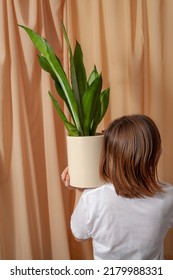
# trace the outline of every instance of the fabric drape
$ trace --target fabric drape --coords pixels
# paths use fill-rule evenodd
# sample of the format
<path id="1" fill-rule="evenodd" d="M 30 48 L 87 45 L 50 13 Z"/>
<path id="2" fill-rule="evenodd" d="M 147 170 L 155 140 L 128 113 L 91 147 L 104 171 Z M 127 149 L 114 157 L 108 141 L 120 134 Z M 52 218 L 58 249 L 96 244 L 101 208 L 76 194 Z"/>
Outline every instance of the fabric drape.
<path id="1" fill-rule="evenodd" d="M 61 60 L 65 69 L 69 74 L 68 56 L 67 47 L 62 35 L 61 20 L 65 25 L 74 49 L 76 39 L 80 42 L 83 51 L 87 74 L 91 72 L 95 64 L 103 76 L 103 87 L 111 87 L 109 109 L 99 128 L 104 129 L 115 118 L 125 114 L 140 113 L 146 114 L 153 118 L 160 130 L 163 142 L 163 152 L 159 167 L 159 178 L 173 183 L 172 162 L 172 149 L 173 135 L 172 128 L 173 112 L 172 108 L 173 104 L 173 38 L 172 34 L 173 18 L 173 0 L 32 0 L 0 0 L 0 131 L 0 259 L 88 259 L 92 258 L 91 242 L 77 243 L 72 237 L 69 226 L 69 221 L 73 206 L 75 193 L 64 188 L 59 175 L 67 164 L 66 153 L 66 131 L 55 111 L 48 95 L 48 90 L 56 94 L 55 88 L 48 74 L 42 71 L 38 63 L 36 50 L 24 31 L 18 27 L 18 24 L 26 25 L 47 39 Z M 173 260 L 173 230 L 166 236 L 165 249 L 165 257 Z M 63 110 L 67 114 L 67 110 L 62 101 L 58 99 Z"/>

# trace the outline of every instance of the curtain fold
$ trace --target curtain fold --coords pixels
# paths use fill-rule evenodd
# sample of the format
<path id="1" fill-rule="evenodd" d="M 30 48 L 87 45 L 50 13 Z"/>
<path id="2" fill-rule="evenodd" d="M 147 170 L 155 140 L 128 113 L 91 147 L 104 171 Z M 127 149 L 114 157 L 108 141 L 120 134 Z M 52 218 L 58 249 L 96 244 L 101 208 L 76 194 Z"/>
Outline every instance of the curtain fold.
<path id="1" fill-rule="evenodd" d="M 56 94 L 55 88 L 48 74 L 41 70 L 37 58 L 37 52 L 23 29 L 19 28 L 18 24 L 26 25 L 37 32 L 48 40 L 63 64 L 65 70 L 69 75 L 68 54 L 61 27 L 62 19 L 66 27 L 73 49 L 77 39 L 80 43 L 83 51 L 87 74 L 91 72 L 95 64 L 99 72 L 103 73 L 103 87 L 111 87 L 109 109 L 98 129 L 103 129 L 115 118 L 125 114 L 138 113 L 144 113 L 152 117 L 159 127 L 163 141 L 163 153 L 159 167 L 159 174 L 162 179 L 173 183 L 172 166 L 172 149 L 173 133 L 171 128 L 173 116 L 173 81 L 172 77 L 173 69 L 173 38 L 172 34 L 173 18 L 173 0 L 168 0 L 38 0 L 0 0 L 0 44 L 1 48 L 0 57 L 0 259 L 92 259 L 92 253 L 91 242 L 77 243 L 72 236 L 69 226 L 69 222 L 74 200 L 74 193 L 65 189 L 61 181 L 60 175 L 67 163 L 66 154 L 66 132 L 50 101 L 48 90 Z M 165 257 L 173 260 L 172 240 L 173 234 L 171 230 L 166 238 Z M 58 99 L 63 110 L 68 115 L 67 110 L 62 101 Z"/>

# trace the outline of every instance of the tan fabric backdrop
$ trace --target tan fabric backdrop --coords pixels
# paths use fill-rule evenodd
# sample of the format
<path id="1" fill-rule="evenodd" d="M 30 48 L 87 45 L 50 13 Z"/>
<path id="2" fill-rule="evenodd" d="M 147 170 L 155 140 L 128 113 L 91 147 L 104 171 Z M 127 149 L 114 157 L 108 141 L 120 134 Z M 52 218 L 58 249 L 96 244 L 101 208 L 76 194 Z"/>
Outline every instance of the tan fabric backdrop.
<path id="1" fill-rule="evenodd" d="M 61 59 L 66 70 L 68 71 L 67 54 L 67 48 L 62 37 L 61 20 L 65 23 L 70 39 L 74 45 L 76 39 L 80 42 L 84 53 L 84 59 L 88 73 L 92 70 L 94 63 L 103 74 L 105 88 L 110 85 L 111 89 L 110 105 L 106 116 L 99 129 L 103 129 L 113 119 L 124 114 L 137 113 L 145 113 L 152 117 L 159 127 L 163 141 L 163 153 L 159 168 L 160 177 L 173 183 L 172 161 L 172 154 L 173 132 L 172 128 L 173 112 L 173 39 L 172 31 L 173 23 L 173 0 L 44 0 L 0 0 L 0 259 L 88 259 L 92 257 L 91 244 L 87 242 L 78 244 L 72 237 L 69 227 L 69 220 L 73 205 L 74 193 L 65 189 L 60 178 L 61 172 L 66 165 L 66 149 L 65 140 L 66 132 L 53 107 L 47 93 L 49 89 L 55 93 L 54 87 L 48 75 L 41 70 L 38 64 L 36 51 L 31 42 L 24 31 L 18 28 L 17 24 L 26 25 L 45 37 L 52 45 Z M 173 260 L 173 232 L 170 231 L 166 239 L 165 257 Z"/>

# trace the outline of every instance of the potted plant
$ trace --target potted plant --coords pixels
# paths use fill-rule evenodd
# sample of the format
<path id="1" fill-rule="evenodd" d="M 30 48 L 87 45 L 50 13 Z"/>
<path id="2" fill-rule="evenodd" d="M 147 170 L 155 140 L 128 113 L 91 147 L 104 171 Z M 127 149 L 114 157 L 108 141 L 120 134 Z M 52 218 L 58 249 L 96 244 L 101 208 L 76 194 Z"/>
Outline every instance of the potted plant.
<path id="1" fill-rule="evenodd" d="M 71 185 L 85 187 L 93 187 L 101 184 L 98 170 L 100 150 L 103 138 L 103 134 L 96 134 L 96 131 L 99 124 L 107 111 L 109 100 L 109 88 L 102 91 L 102 74 L 99 74 L 95 66 L 88 79 L 87 80 L 86 72 L 83 60 L 83 53 L 80 44 L 76 41 L 75 49 L 73 54 L 64 24 L 62 23 L 63 32 L 68 48 L 70 64 L 71 83 L 70 83 L 59 59 L 50 45 L 47 40 L 26 26 L 20 25 L 27 33 L 39 52 L 38 59 L 41 68 L 50 74 L 55 83 L 56 90 L 58 94 L 64 101 L 69 111 L 71 117 L 71 121 L 69 121 L 61 109 L 59 103 L 49 90 L 49 95 L 56 109 L 68 132 L 67 141 L 67 150 L 69 171 L 71 179 Z M 83 167 L 81 160 L 84 160 L 85 164 Z M 80 178 L 80 175 L 84 175 L 85 178 Z M 81 141 L 85 142 L 83 148 Z M 87 140 L 94 144 L 88 144 Z M 95 166 L 95 168 L 91 166 L 92 162 Z M 93 155 L 95 151 L 97 155 Z M 77 168 L 74 164 L 78 164 Z M 88 170 L 91 167 L 91 171 Z M 91 177 L 96 177 L 95 179 Z"/>

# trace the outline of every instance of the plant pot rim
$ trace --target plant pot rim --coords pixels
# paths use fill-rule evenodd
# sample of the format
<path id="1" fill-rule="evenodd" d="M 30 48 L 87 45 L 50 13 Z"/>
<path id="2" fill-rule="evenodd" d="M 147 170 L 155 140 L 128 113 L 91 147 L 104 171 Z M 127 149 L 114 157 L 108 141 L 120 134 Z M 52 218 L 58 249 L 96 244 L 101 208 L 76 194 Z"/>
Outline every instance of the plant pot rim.
<path id="1" fill-rule="evenodd" d="M 71 138 L 85 138 L 98 137 L 103 137 L 104 135 L 104 133 L 96 133 L 95 135 L 91 135 L 87 136 L 83 135 L 84 136 L 71 136 L 67 135 L 66 137 Z"/>

